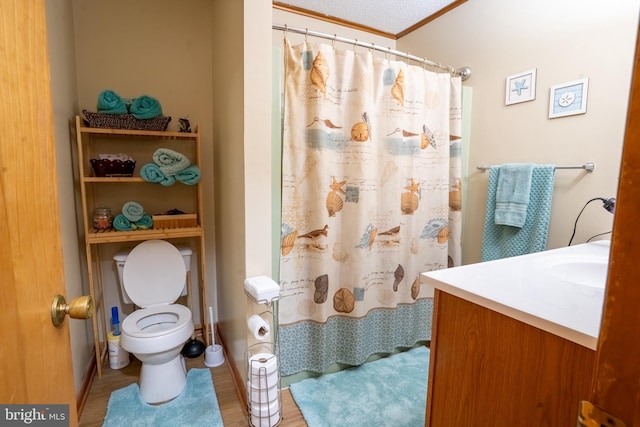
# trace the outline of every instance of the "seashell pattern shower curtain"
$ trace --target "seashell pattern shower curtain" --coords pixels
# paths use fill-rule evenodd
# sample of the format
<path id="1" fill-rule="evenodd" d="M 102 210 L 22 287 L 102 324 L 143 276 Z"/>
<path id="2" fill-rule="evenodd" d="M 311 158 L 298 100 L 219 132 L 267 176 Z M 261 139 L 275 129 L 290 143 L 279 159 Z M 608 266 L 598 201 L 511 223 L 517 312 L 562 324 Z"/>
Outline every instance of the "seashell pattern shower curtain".
<path id="1" fill-rule="evenodd" d="M 285 97 L 282 171 L 282 210 L 279 321 L 279 351 L 282 376 L 305 371 L 323 372 L 334 363 L 361 365 L 372 353 L 387 352 L 431 338 L 432 294 L 420 284 L 419 273 L 460 264 L 461 205 L 460 154 L 461 120 L 461 79 L 376 55 L 365 49 L 339 49 L 331 45 L 308 43 L 292 46 L 285 42 Z"/>

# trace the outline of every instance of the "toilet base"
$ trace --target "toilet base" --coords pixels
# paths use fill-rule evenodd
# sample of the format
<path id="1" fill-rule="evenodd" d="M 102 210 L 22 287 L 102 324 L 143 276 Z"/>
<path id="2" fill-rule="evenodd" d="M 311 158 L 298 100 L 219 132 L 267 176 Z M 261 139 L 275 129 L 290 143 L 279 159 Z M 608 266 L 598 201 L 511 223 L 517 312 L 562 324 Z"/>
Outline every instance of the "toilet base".
<path id="1" fill-rule="evenodd" d="M 186 365 L 183 356 L 178 353 L 178 356 L 168 362 L 160 364 L 148 364 L 143 362 L 140 373 L 139 386 L 142 399 L 147 403 L 154 404 L 166 402 L 178 396 L 186 384 Z"/>

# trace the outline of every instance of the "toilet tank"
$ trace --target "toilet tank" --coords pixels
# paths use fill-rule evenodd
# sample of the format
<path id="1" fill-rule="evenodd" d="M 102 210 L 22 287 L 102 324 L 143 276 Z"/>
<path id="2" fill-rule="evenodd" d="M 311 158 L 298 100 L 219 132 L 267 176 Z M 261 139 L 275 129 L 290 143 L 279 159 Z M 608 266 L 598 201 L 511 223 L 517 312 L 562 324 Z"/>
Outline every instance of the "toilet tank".
<path id="1" fill-rule="evenodd" d="M 123 271 L 126 260 L 129 254 L 132 249 L 129 250 L 117 252 L 113 257 L 116 264 L 118 276 L 118 280 L 122 294 L 123 302 L 127 304 L 133 304 L 125 290 L 123 284 Z M 187 246 L 175 246 L 180 252 L 184 261 L 187 273 L 190 273 L 192 249 Z M 186 278 L 185 276 L 185 283 L 182 291 L 181 296 L 187 295 Z"/>

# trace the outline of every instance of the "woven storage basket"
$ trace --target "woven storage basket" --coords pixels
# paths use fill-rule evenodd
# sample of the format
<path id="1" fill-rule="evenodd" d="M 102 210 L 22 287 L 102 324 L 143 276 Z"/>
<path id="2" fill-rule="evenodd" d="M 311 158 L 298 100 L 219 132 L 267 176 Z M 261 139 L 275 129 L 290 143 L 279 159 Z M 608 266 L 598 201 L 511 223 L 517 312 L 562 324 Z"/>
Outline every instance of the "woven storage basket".
<path id="1" fill-rule="evenodd" d="M 171 119 L 169 116 L 161 116 L 149 119 L 137 119 L 131 114 L 108 114 L 92 112 L 84 110 L 85 122 L 89 127 L 100 128 L 134 130 L 159 131 L 165 131 Z"/>
<path id="2" fill-rule="evenodd" d="M 182 228 L 197 227 L 197 214 L 180 214 L 176 215 L 152 215 L 153 225 L 153 229 L 165 229 Z"/>
<path id="3" fill-rule="evenodd" d="M 135 160 L 125 160 L 125 161 L 114 159 L 115 160 L 105 159 L 90 159 L 90 163 L 96 177 L 132 177 L 135 168 L 136 162 Z"/>

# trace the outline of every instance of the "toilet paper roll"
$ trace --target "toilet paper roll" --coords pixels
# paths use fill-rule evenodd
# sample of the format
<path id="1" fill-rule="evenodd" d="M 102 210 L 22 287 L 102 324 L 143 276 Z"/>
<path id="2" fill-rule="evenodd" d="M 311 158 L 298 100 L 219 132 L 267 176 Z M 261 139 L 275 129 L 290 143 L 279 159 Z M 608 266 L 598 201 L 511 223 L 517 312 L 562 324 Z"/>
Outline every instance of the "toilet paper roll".
<path id="1" fill-rule="evenodd" d="M 253 334 L 256 339 L 261 341 L 267 339 L 270 335 L 270 331 L 268 323 L 264 319 L 258 315 L 252 315 L 247 321 L 249 331 Z"/>

